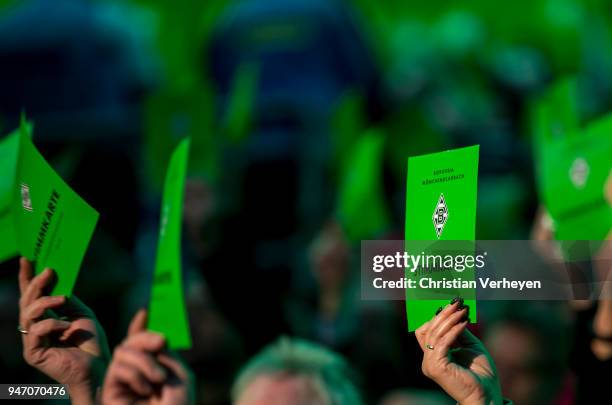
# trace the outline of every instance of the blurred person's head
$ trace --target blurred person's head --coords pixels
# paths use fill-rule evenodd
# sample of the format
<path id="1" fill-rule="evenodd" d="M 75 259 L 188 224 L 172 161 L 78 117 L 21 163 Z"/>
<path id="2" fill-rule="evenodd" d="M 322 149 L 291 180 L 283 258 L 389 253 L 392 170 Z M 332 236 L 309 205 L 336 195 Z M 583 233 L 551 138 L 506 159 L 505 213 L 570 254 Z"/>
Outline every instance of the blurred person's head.
<path id="1" fill-rule="evenodd" d="M 232 392 L 233 402 L 238 405 L 272 405 L 276 404 L 313 405 L 360 405 L 361 401 L 359 393 L 351 377 L 351 372 L 347 363 L 337 354 L 318 345 L 297 339 L 283 338 L 265 348 L 248 362 L 236 379 Z"/>
<path id="2" fill-rule="evenodd" d="M 504 395 L 516 403 L 525 405 L 551 403 L 558 394 L 564 377 L 568 368 L 568 329 L 560 313 L 553 308 L 544 309 L 533 305 L 514 303 L 511 312 L 494 320 L 486 332 L 484 342 L 496 364 Z"/>
<path id="3" fill-rule="evenodd" d="M 343 285 L 347 277 L 349 268 L 350 252 L 349 246 L 345 235 L 339 223 L 334 221 L 329 221 L 323 228 L 312 244 L 310 255 L 313 273 L 321 289 L 333 288 L 336 289 Z"/>

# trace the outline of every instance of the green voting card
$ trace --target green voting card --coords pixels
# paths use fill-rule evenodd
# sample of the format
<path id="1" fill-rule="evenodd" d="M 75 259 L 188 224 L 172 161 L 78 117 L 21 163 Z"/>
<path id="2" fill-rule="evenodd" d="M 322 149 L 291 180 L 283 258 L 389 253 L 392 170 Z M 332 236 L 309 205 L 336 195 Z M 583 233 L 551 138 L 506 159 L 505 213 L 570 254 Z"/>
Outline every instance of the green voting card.
<path id="1" fill-rule="evenodd" d="M 567 133 L 578 131 L 580 124 L 580 120 L 578 108 L 578 97 L 576 79 L 568 77 L 558 81 L 536 105 L 536 137 L 538 142 L 545 142 L 547 138 L 557 138 L 562 137 Z"/>
<path id="2" fill-rule="evenodd" d="M 543 100 L 536 106 L 534 121 L 537 179 L 539 193 L 554 222 L 555 236 L 557 240 L 604 240 L 612 226 L 612 210 L 604 199 L 604 185 L 612 167 L 612 115 L 607 115 L 590 123 L 584 128 L 579 128 L 576 101 L 576 82 L 571 80 L 564 80 L 554 86 Z"/>
<path id="3" fill-rule="evenodd" d="M 0 140 L 0 262 L 15 256 L 18 254 L 12 212 L 13 187 L 17 165 L 18 152 L 19 146 L 19 132 L 17 131 Z"/>
<path id="4" fill-rule="evenodd" d="M 18 132 L 17 163 L 12 186 L 11 215 L 14 226 L 16 245 L 20 254 L 33 262 L 36 274 L 48 267 L 54 269 L 58 276 L 50 295 L 71 295 L 84 256 L 98 220 L 99 214 L 68 186 L 46 161 L 33 144 L 31 138 L 31 127 L 23 122 Z"/>
<path id="5" fill-rule="evenodd" d="M 338 214 L 348 236 L 352 240 L 363 240 L 377 236 L 389 228 L 391 220 L 383 198 L 382 179 L 383 175 L 382 168 L 384 141 L 382 134 L 375 131 L 365 133 L 353 147 L 346 167 L 342 175 L 338 206 Z"/>
<path id="6" fill-rule="evenodd" d="M 474 254 L 474 243 L 475 236 L 479 145 L 408 158 L 405 236 L 407 254 L 441 254 L 439 241 L 463 241 L 463 253 Z M 406 288 L 406 303 L 409 331 L 415 330 L 434 316 L 437 309 L 449 303 L 449 299 L 457 295 L 462 297 L 470 308 L 469 315 L 471 322 L 476 322 L 476 307 L 475 292 L 471 289 L 463 289 L 455 291 L 445 290 L 440 299 L 433 299 L 436 291 Z M 461 277 L 465 280 L 474 280 L 473 268 L 458 273 L 453 269 L 423 273 L 414 273 L 406 272 L 406 277 L 429 277 L 433 279 Z M 457 243 L 453 243 L 453 250 L 457 247 Z M 457 254 L 456 250 L 447 253 Z M 441 249 L 448 249 L 448 244 Z"/>
<path id="7" fill-rule="evenodd" d="M 543 188 L 542 192 L 545 205 L 554 222 L 555 238 L 561 240 L 605 240 L 612 225 L 612 209 L 606 201 L 604 194 L 604 186 L 612 168 L 612 115 L 608 115 L 595 121 L 579 132 L 567 134 L 564 138 L 549 141 L 541 158 L 543 181 Z"/>
<path id="8" fill-rule="evenodd" d="M 167 170 L 163 193 L 158 245 L 154 275 L 149 310 L 148 328 L 164 335 L 171 349 L 187 349 L 191 347 L 191 341 L 189 325 L 184 300 L 183 288 L 182 284 L 183 280 L 181 266 L 181 233 L 182 211 L 185 182 L 190 143 L 190 138 L 185 138 L 177 147 L 171 157 Z"/>

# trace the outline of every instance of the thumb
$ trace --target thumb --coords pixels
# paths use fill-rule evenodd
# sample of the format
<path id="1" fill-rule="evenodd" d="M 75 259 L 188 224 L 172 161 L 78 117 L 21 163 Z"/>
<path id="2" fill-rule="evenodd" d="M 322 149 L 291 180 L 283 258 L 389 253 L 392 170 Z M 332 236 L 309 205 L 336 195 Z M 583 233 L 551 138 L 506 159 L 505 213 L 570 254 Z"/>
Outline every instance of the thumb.
<path id="1" fill-rule="evenodd" d="M 458 336 L 457 342 L 460 346 L 468 348 L 468 347 L 483 346 L 481 341 L 475 336 L 467 329 L 464 329 L 462 333 Z"/>
<path id="2" fill-rule="evenodd" d="M 137 311 L 137 312 L 130 323 L 128 330 L 128 337 L 135 334 L 146 330 L 147 318 L 147 312 L 144 308 Z"/>

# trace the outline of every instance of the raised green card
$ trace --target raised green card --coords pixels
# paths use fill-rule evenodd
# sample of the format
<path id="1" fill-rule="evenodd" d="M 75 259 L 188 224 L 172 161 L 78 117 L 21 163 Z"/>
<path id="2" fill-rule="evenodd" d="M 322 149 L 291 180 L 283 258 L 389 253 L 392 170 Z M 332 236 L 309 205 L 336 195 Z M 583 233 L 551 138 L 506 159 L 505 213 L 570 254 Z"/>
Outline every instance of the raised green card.
<path id="1" fill-rule="evenodd" d="M 191 347 L 191 339 L 188 319 L 185 306 L 181 265 L 181 232 L 182 212 L 185 183 L 190 143 L 190 138 L 184 138 L 176 148 L 171 157 L 167 170 L 163 193 L 158 245 L 149 309 L 148 328 L 164 335 L 171 349 L 187 349 Z"/>
<path id="2" fill-rule="evenodd" d="M 390 217 L 384 200 L 382 182 L 382 166 L 384 143 L 384 138 L 382 134 L 375 131 L 370 131 L 362 136 L 360 140 L 356 142 L 349 154 L 348 163 L 342 175 L 338 201 L 338 216 L 346 231 L 347 236 L 352 240 L 364 240 L 378 236 L 389 228 L 390 222 Z"/>
<path id="3" fill-rule="evenodd" d="M 463 252 L 456 252 L 457 243 L 452 244 L 453 253 L 473 254 L 475 236 L 479 145 L 408 158 L 405 236 L 407 252 L 412 255 L 427 254 L 442 254 L 441 250 L 448 249 L 450 244 L 438 243 L 445 241 L 466 241 L 462 246 Z M 470 307 L 469 316 L 471 322 L 476 322 L 476 308 L 475 291 L 471 289 L 446 290 L 438 293 L 439 299 L 433 299 L 438 292 L 427 289 L 406 288 L 406 306 L 409 331 L 415 330 L 434 316 L 437 309 L 449 303 L 449 298 L 460 295 Z M 474 280 L 473 268 L 467 268 L 460 273 L 453 269 L 431 272 L 406 272 L 406 277 L 457 278 L 465 280 Z"/>
<path id="4" fill-rule="evenodd" d="M 580 127 L 580 122 L 578 110 L 576 80 L 573 78 L 569 77 L 558 81 L 551 89 L 532 106 L 532 126 L 536 159 L 540 160 L 547 147 L 551 140 L 564 138 L 567 133 L 576 133 Z M 537 181 L 542 182 L 542 174 L 538 171 Z M 539 171 L 539 166 L 535 168 Z"/>
<path id="5" fill-rule="evenodd" d="M 20 254 L 33 262 L 36 274 L 47 268 L 53 268 L 58 276 L 50 294 L 70 296 L 78 275 L 81 264 L 100 215 L 62 180 L 35 147 L 31 139 L 31 127 L 23 121 L 18 136 L 17 165 L 12 187 L 11 215 L 13 220 L 17 247 Z"/>
<path id="6" fill-rule="evenodd" d="M 604 198 L 604 185 L 612 169 L 612 113 L 591 122 L 584 128 L 579 128 L 576 101 L 576 83 L 571 80 L 564 80 L 553 87 L 542 101 L 537 106 L 534 124 L 535 133 L 536 165 L 538 176 L 538 189 L 545 206 L 554 221 L 555 237 L 560 240 L 604 240 L 612 226 L 612 209 Z"/>
<path id="7" fill-rule="evenodd" d="M 0 140 L 0 262 L 8 259 L 17 255 L 18 251 L 16 243 L 16 238 L 12 213 L 13 188 L 17 164 L 19 145 L 19 130 Z"/>
<path id="8" fill-rule="evenodd" d="M 546 207 L 554 222 L 556 240 L 605 240 L 612 225 L 612 209 L 606 201 L 604 194 L 604 185 L 612 170 L 612 114 L 591 123 L 579 133 L 568 134 L 565 138 L 551 141 L 547 145 L 542 157 L 542 171 L 544 178 L 543 196 Z"/>

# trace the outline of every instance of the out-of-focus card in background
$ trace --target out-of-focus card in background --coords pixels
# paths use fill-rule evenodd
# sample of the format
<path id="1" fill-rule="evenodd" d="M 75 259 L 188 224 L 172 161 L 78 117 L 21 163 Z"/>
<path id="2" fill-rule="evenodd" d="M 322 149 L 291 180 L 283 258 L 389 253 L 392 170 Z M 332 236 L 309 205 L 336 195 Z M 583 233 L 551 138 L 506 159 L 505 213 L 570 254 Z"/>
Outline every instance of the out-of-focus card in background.
<path id="1" fill-rule="evenodd" d="M 182 213 L 185 183 L 190 143 L 190 138 L 186 138 L 177 146 L 170 159 L 167 170 L 163 193 L 157 254 L 149 307 L 148 328 L 164 335 L 171 349 L 187 349 L 191 347 L 191 339 L 188 319 L 185 306 L 183 288 L 183 280 L 181 266 L 181 233 Z"/>
<path id="2" fill-rule="evenodd" d="M 378 132 L 372 131 L 365 134 L 356 142 L 349 154 L 347 166 L 343 172 L 339 190 L 337 213 L 350 240 L 365 240 L 379 235 L 390 227 L 391 219 L 384 201 L 384 192 L 382 183 L 383 173 L 384 145 L 384 135 Z M 368 210 L 368 215 L 364 215 L 364 209 Z"/>
<path id="3" fill-rule="evenodd" d="M 565 79 L 556 84 L 536 106 L 534 118 L 534 133 L 537 179 L 539 193 L 544 204 L 554 223 L 556 240 L 604 240 L 612 226 L 612 209 L 605 200 L 604 185 L 612 169 L 612 113 L 590 122 L 584 129 L 579 126 L 579 115 L 577 109 L 577 93 L 575 80 Z"/>
<path id="4" fill-rule="evenodd" d="M 612 114 L 595 121 L 577 134 L 569 134 L 566 138 L 551 142 L 547 147 L 543 159 L 543 173 L 545 178 L 543 194 L 545 205 L 555 224 L 555 238 L 561 240 L 604 240 L 612 226 L 612 209 L 605 200 L 604 186 L 612 168 Z"/>
<path id="5" fill-rule="evenodd" d="M 18 251 L 16 243 L 16 238 L 12 213 L 13 188 L 17 166 L 19 146 L 19 131 L 15 131 L 0 141 L 0 262 L 8 259 L 17 255 Z"/>
<path id="6" fill-rule="evenodd" d="M 417 241 L 473 241 L 475 238 L 479 145 L 408 158 L 405 236 L 407 253 L 411 254 L 432 253 L 426 250 L 429 244 Z M 434 316 L 437 309 L 449 303 L 448 299 L 430 299 L 422 297 L 431 297 L 431 291 L 406 288 L 406 307 L 409 331 L 415 330 Z M 455 293 L 463 298 L 470 309 L 470 322 L 476 322 L 476 308 L 475 291 L 463 289 Z M 451 277 L 459 275 L 452 269 L 444 272 L 440 271 L 430 274 L 432 278 Z M 466 269 L 460 275 L 465 280 L 473 280 L 473 269 Z M 407 278 L 416 276 L 407 272 Z"/>
<path id="7" fill-rule="evenodd" d="M 78 275 L 82 261 L 99 218 L 99 214 L 68 186 L 46 161 L 33 144 L 31 138 L 31 127 L 23 121 L 18 134 L 17 164 L 12 184 L 11 215 L 14 226 L 16 245 L 19 253 L 33 262 L 36 274 L 48 267 L 54 269 L 57 275 L 57 279 L 50 294 L 70 296 Z"/>

